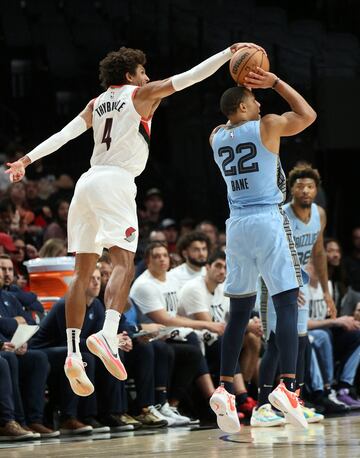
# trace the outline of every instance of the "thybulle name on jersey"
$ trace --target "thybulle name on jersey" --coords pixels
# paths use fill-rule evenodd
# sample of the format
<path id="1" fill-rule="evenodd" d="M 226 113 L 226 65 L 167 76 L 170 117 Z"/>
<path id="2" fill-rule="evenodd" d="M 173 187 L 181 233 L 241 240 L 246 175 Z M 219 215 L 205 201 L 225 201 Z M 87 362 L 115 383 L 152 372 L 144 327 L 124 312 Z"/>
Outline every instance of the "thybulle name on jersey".
<path id="1" fill-rule="evenodd" d="M 98 106 L 95 110 L 95 111 L 100 117 L 106 113 L 113 111 L 117 111 L 120 112 L 120 111 L 126 104 L 124 101 L 120 100 L 116 101 L 110 102 L 105 102 Z"/>

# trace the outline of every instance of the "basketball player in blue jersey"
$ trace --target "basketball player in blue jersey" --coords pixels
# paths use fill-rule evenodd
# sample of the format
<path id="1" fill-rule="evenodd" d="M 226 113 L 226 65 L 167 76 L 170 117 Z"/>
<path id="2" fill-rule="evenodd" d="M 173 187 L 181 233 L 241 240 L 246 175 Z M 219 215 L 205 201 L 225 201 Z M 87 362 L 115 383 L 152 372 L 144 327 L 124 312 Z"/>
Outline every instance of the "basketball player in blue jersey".
<path id="1" fill-rule="evenodd" d="M 144 169 L 148 158 L 151 119 L 162 99 L 201 81 L 210 76 L 229 60 L 238 49 L 249 46 L 262 47 L 249 43 L 237 43 L 201 63 L 188 71 L 160 81 L 149 82 L 144 66 L 146 62 L 145 54 L 140 50 L 122 47 L 118 51 L 109 53 L 100 63 L 100 79 L 105 91 L 89 103 L 82 112 L 59 132 L 52 136 L 16 162 L 7 164 L 11 181 L 20 181 L 23 177 L 27 166 L 36 160 L 50 154 L 91 127 L 94 134 L 94 145 L 90 169 L 82 175 L 77 183 L 69 211 L 68 224 L 68 251 L 76 253 L 75 273 L 66 298 L 66 315 L 68 351 L 64 369 L 74 392 L 81 396 L 91 395 L 94 388 L 85 371 L 79 347 L 80 335 L 86 307 L 85 292 L 98 259 L 104 248 L 109 249 L 113 270 L 105 291 L 106 314 L 103 330 L 87 338 L 87 345 L 90 351 L 101 358 L 107 369 L 120 380 L 126 380 L 126 371 L 119 357 L 117 331 L 121 314 L 125 306 L 134 271 L 134 254 L 137 248 L 138 226 L 135 200 L 136 188 L 134 180 Z"/>
<path id="2" fill-rule="evenodd" d="M 309 259 L 311 258 L 319 278 L 330 315 L 335 318 L 336 314 L 336 308 L 328 289 L 327 259 L 323 241 L 323 236 L 326 223 L 326 215 L 324 209 L 314 203 L 320 181 L 319 172 L 309 165 L 296 167 L 290 171 L 288 181 L 292 197 L 291 202 L 284 205 L 284 210 L 289 220 L 293 234 L 296 249 L 302 269 L 306 270 Z M 258 407 L 253 412 L 251 419 L 251 425 L 265 427 L 283 424 L 284 420 L 273 412 L 267 400 L 273 386 L 279 359 L 279 350 L 275 336 L 277 319 L 273 301 L 268 295 L 265 285 L 261 286 L 261 304 L 266 303 L 263 320 L 267 336 L 267 347 L 261 362 L 259 376 L 259 388 Z M 298 351 L 296 376 L 298 395 L 299 396 L 304 382 L 305 364 L 305 352 L 308 339 L 307 334 L 307 326 L 309 314 L 308 285 L 301 287 L 301 297 L 299 302 L 297 327 L 298 335 Z M 314 423 L 322 420 L 324 416 L 302 406 L 303 413 L 307 421 Z"/>
<path id="3" fill-rule="evenodd" d="M 234 370 L 239 357 L 245 330 L 255 303 L 258 274 L 262 276 L 273 300 L 277 316 L 276 336 L 279 342 L 281 384 L 268 396 L 271 403 L 289 416 L 294 423 L 308 427 L 295 392 L 295 375 L 298 343 L 297 332 L 297 304 L 299 288 L 302 284 L 301 269 L 288 219 L 281 206 L 284 199 L 285 178 L 280 165 L 279 152 L 281 137 L 298 134 L 315 121 L 316 113 L 300 94 L 274 74 L 257 67 L 257 73 L 250 72 L 245 81 L 246 87 L 233 87 L 224 92 L 220 101 L 221 112 L 228 118 L 227 124 L 219 126 L 211 133 L 210 140 L 216 162 L 226 183 L 230 212 L 230 216 L 226 223 L 227 243 L 227 274 L 223 292 L 230 297 L 230 314 L 223 338 L 220 377 L 220 385 L 210 399 L 210 406 L 216 414 L 219 427 L 226 432 L 232 433 L 240 431 L 240 424 L 236 412 L 233 385 Z M 281 115 L 270 114 L 260 118 L 260 105 L 251 90 L 273 88 L 289 105 L 291 110 Z"/>

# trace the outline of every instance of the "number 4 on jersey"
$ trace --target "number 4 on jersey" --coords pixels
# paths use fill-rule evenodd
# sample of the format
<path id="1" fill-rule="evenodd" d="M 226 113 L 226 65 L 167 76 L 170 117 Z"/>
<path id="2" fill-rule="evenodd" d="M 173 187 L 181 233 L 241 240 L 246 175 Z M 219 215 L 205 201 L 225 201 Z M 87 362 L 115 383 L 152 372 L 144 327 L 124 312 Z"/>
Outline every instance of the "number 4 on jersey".
<path id="1" fill-rule="evenodd" d="M 103 136 L 101 144 L 102 143 L 106 143 L 107 149 L 108 150 L 109 150 L 112 139 L 111 138 L 111 131 L 113 120 L 113 118 L 106 118 L 105 126 Z"/>

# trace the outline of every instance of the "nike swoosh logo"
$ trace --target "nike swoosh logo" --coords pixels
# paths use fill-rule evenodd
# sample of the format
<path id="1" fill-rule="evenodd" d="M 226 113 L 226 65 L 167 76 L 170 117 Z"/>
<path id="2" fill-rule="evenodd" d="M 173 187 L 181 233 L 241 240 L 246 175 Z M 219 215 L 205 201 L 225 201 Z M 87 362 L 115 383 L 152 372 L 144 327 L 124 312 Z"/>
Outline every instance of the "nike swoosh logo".
<path id="1" fill-rule="evenodd" d="M 295 394 L 291 393 L 291 392 L 289 393 L 287 389 L 283 386 L 280 385 L 280 390 L 284 392 L 284 393 L 287 397 L 292 407 L 295 408 L 299 405 L 298 404 Z"/>
<path id="2" fill-rule="evenodd" d="M 112 351 L 111 347 L 108 342 L 105 336 L 103 334 L 102 336 L 107 345 L 109 349 L 111 354 L 116 358 L 118 358 L 118 354 L 114 354 Z"/>

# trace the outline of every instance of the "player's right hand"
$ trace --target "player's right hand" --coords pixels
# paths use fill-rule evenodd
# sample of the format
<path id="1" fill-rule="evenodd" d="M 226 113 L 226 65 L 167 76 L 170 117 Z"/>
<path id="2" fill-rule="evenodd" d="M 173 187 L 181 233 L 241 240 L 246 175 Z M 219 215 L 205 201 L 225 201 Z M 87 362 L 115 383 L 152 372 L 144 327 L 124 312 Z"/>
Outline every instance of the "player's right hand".
<path id="1" fill-rule="evenodd" d="M 12 163 L 6 163 L 6 165 L 10 168 L 5 171 L 6 174 L 9 174 L 10 181 L 13 182 L 17 182 L 21 180 L 24 177 L 25 173 L 25 167 L 22 161 L 19 160 Z"/>

